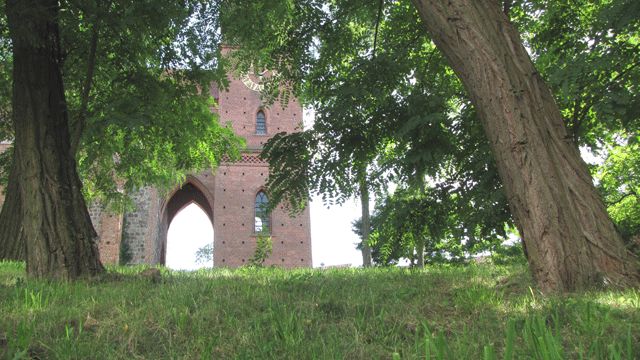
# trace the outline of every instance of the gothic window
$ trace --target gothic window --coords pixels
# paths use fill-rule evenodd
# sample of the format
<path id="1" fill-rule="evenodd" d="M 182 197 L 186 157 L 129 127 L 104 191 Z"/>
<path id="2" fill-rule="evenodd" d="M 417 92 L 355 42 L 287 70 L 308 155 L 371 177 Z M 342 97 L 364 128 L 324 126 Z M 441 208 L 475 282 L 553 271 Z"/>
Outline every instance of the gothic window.
<path id="1" fill-rule="evenodd" d="M 269 220 L 267 211 L 268 205 L 268 199 L 266 194 L 262 190 L 256 195 L 255 204 L 255 233 L 270 233 Z"/>
<path id="2" fill-rule="evenodd" d="M 259 135 L 266 135 L 266 120 L 265 115 L 263 111 L 258 111 L 257 115 L 256 116 L 256 134 Z"/>

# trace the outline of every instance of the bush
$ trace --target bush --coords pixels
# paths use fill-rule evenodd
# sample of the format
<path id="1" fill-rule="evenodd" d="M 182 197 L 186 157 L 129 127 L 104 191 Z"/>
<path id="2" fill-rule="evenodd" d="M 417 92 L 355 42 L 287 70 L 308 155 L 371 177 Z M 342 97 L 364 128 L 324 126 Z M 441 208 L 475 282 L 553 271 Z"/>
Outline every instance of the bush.
<path id="1" fill-rule="evenodd" d="M 523 251 L 522 244 L 519 242 L 515 244 L 506 245 L 504 244 L 497 245 L 492 249 L 491 254 L 491 259 L 494 264 L 499 265 L 526 264 L 527 260 L 525 256 Z"/>

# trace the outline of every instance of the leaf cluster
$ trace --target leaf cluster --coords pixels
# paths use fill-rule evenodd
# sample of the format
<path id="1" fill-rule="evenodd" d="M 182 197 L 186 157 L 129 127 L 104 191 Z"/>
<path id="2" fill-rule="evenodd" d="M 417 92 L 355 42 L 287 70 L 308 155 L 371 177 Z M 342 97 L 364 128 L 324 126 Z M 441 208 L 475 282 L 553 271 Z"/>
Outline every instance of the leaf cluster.
<path id="1" fill-rule="evenodd" d="M 233 133 L 230 126 L 224 126 L 213 111 L 217 106 L 209 91 L 212 85 L 221 88 L 227 86 L 226 68 L 220 53 L 219 2 L 205 0 L 169 1 L 135 0 L 68 0 L 62 2 L 59 21 L 61 32 L 61 46 L 64 53 L 63 72 L 70 123 L 72 144 L 77 143 L 78 168 L 84 183 L 84 192 L 88 199 L 110 203 L 120 209 L 127 204 L 127 192 L 151 184 L 165 190 L 184 180 L 185 173 L 215 167 L 223 157 L 237 158 L 245 142 Z M 5 91 L 11 80 L 8 66 L 0 65 L 0 91 Z M 0 136 L 4 128 L 0 124 Z"/>
<path id="2" fill-rule="evenodd" d="M 422 28 L 416 11 L 408 1 L 383 2 L 382 14 L 378 22 L 379 3 L 375 2 L 335 1 L 318 11 L 311 2 L 298 2 L 289 15 L 302 11 L 298 7 L 305 6 L 316 16 L 302 24 L 313 36 L 273 39 L 274 34 L 259 33 L 259 48 L 251 34 L 238 34 L 236 39 L 247 53 L 259 53 L 266 57 L 284 56 L 284 49 L 297 49 L 286 58 L 286 67 L 298 66 L 303 76 L 290 78 L 299 82 L 298 93 L 304 104 L 315 111 L 315 119 L 311 128 L 301 133 L 277 135 L 267 143 L 262 155 L 271 165 L 268 187 L 274 203 L 286 201 L 294 213 L 304 207 L 310 193 L 320 195 L 326 204 L 340 203 L 359 193 L 362 180 L 381 197 L 385 197 L 387 184 L 394 183 L 418 193 L 440 193 L 438 201 L 445 202 L 449 208 L 464 212 L 468 233 L 474 233 L 474 224 L 487 224 L 484 236 L 501 232 L 510 217 L 488 146 L 462 87 Z M 399 242 L 413 218 L 398 215 L 395 225 L 400 235 L 389 237 Z M 427 187 L 414 187 L 425 182 L 426 178 L 438 179 Z M 277 26 L 269 23 L 266 28 Z"/>
<path id="3" fill-rule="evenodd" d="M 640 233 L 640 136 L 634 136 L 620 145 L 613 146 L 609 149 L 607 158 L 602 164 L 596 167 L 595 177 L 598 181 L 598 188 L 602 195 L 609 214 L 617 225 L 619 230 L 629 245 L 636 253 L 640 253 L 640 244 L 632 239 Z"/>

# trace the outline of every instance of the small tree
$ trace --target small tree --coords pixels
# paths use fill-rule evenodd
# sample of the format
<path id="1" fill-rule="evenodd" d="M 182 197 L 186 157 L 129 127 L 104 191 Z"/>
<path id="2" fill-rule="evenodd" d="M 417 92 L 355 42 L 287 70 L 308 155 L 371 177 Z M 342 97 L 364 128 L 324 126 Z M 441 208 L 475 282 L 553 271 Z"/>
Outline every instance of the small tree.
<path id="1" fill-rule="evenodd" d="M 272 251 L 272 240 L 270 236 L 264 234 L 260 234 L 256 236 L 256 248 L 253 257 L 249 261 L 249 265 L 257 267 L 262 267 L 267 258 L 271 255 Z"/>
<path id="2" fill-rule="evenodd" d="M 214 243 L 208 243 L 208 244 L 200 248 L 196 251 L 196 263 L 204 265 L 208 264 L 212 264 L 214 251 L 213 244 Z"/>

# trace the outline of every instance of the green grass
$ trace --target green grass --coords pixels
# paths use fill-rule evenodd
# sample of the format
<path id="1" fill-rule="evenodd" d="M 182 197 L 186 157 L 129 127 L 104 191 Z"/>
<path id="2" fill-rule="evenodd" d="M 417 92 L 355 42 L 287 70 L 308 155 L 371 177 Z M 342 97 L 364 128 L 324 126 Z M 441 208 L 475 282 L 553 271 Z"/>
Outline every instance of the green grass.
<path id="1" fill-rule="evenodd" d="M 117 267 L 109 270 L 120 275 L 99 280 L 72 282 L 51 282 L 26 280 L 22 263 L 0 263 L 0 356 L 9 359 L 33 357 L 59 359 L 111 358 L 118 359 L 395 359 L 521 359 L 590 358 L 632 359 L 640 357 L 640 294 L 637 290 L 595 292 L 559 297 L 544 297 L 533 288 L 526 268 L 518 266 L 473 265 L 464 267 L 430 267 L 422 271 L 399 269 L 337 269 L 333 270 L 219 269 L 195 272 L 172 272 L 164 269 L 160 284 L 137 275 L 144 267 Z"/>

